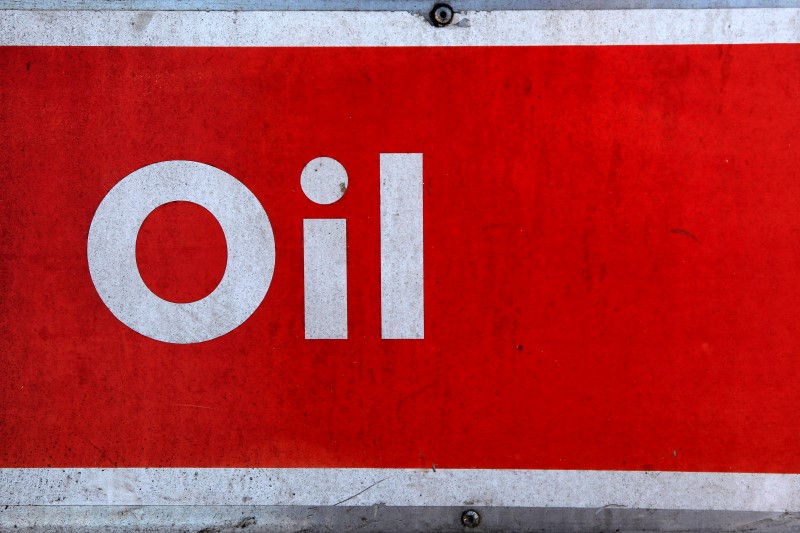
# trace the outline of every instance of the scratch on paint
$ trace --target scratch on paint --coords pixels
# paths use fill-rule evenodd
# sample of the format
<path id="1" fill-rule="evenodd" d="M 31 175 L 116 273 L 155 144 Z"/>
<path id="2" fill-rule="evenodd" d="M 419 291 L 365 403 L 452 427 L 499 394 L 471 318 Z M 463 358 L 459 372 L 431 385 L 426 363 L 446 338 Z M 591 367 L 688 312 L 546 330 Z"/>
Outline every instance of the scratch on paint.
<path id="1" fill-rule="evenodd" d="M 391 476 L 379 480 L 359 492 L 345 499 L 333 504 L 333 506 L 337 506 L 350 500 L 360 495 L 386 480 Z"/>
<path id="2" fill-rule="evenodd" d="M 670 233 L 682 235 L 689 237 L 695 241 L 695 242 L 700 243 L 699 239 L 693 234 L 690 232 L 686 230 L 678 228 L 670 229 Z"/>
<path id="3" fill-rule="evenodd" d="M 204 409 L 215 410 L 220 410 L 218 409 L 213 407 L 209 407 L 200 405 L 190 404 L 176 403 L 173 405 L 188 407 L 192 407 Z"/>
<path id="4" fill-rule="evenodd" d="M 628 507 L 626 505 L 611 503 L 613 504 L 608 504 L 603 506 L 599 508 L 595 511 L 595 515 L 599 514 L 601 512 L 607 509 L 624 509 Z"/>

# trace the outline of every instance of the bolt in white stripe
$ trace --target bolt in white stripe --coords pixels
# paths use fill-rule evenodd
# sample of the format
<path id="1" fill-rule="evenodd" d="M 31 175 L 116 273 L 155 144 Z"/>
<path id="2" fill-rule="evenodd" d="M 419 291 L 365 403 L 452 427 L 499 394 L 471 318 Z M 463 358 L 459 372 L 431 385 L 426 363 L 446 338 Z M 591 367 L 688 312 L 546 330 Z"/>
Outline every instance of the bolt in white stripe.
<path id="1" fill-rule="evenodd" d="M 399 153 L 395 154 L 380 154 L 381 286 L 382 339 L 422 339 L 424 335 L 423 245 L 423 188 L 422 153 Z"/>
<path id="2" fill-rule="evenodd" d="M 305 310 L 305 339 L 347 339 L 347 267 L 346 244 L 346 219 L 305 219 L 303 223 L 304 227 L 304 288 Z"/>

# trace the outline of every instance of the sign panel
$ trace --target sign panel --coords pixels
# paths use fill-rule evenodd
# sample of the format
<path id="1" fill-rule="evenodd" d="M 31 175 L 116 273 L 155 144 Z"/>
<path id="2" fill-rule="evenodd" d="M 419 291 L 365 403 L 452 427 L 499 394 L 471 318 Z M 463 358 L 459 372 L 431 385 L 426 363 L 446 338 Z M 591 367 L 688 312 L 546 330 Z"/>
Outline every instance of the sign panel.
<path id="1" fill-rule="evenodd" d="M 152 503 L 347 505 L 478 505 L 749 510 L 800 509 L 800 409 L 800 73 L 797 9 L 692 11 L 500 12 L 458 16 L 451 27 L 435 28 L 408 13 L 197 13 L 5 12 L 0 15 L 0 229 L 0 459 L 3 501 L 17 504 Z"/>

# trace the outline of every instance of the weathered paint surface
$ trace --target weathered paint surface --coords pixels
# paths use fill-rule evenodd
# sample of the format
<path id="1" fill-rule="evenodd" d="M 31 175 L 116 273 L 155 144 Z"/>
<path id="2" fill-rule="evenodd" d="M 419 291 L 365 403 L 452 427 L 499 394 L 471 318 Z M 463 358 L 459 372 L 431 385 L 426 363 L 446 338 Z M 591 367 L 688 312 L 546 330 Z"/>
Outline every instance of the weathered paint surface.
<path id="1" fill-rule="evenodd" d="M 289 505 L 378 504 L 653 508 L 758 511 L 797 511 L 800 403 L 797 318 L 800 314 L 800 151 L 800 28 L 797 10 L 728 11 L 615 13 L 523 14 L 523 19 L 551 30 L 540 35 L 508 23 L 504 13 L 468 15 L 471 23 L 438 31 L 406 13 L 383 14 L 399 24 L 344 31 L 312 12 L 297 20 L 285 15 L 139 13 L 53 14 L 10 12 L 1 16 L 0 51 L 0 293 L 0 504 L 160 504 L 178 486 L 176 503 Z M 119 180 L 149 164 L 179 159 L 212 165 L 242 182 L 267 212 L 275 239 L 275 274 L 257 311 L 232 332 L 199 344 L 160 343 L 125 326 L 105 305 L 90 274 L 86 248 L 97 207 Z M 381 257 L 381 154 L 422 154 L 422 212 L 404 229 L 424 250 L 423 268 L 423 300 L 421 338 L 384 339 Z M 173 302 L 196 301 L 215 289 L 230 254 L 218 223 L 186 203 L 161 207 L 148 216 L 135 242 L 137 268 L 147 289 Z M 346 220 L 346 307 L 346 339 L 306 339 L 304 220 Z M 319 156 L 334 158 L 347 172 L 346 194 L 328 206 L 311 201 L 300 187 L 303 167 Z M 299 19 L 331 34 L 297 33 Z M 379 14 L 352 14 L 360 23 L 380 21 Z M 196 468 L 205 468 L 203 482 L 185 482 Z M 328 250 L 341 253 L 341 237 Z"/>
<path id="2" fill-rule="evenodd" d="M 800 164 L 795 144 L 800 125 L 800 47 L 792 45 L 745 46 L 410 49 L 329 49 L 3 48 L 3 95 L 3 317 L 3 466 L 174 466 L 532 468 L 725 471 L 797 473 L 800 449 L 789 445 L 800 422 L 796 322 L 800 312 L 800 278 L 796 276 Z M 263 304 L 242 326 L 213 341 L 181 347 L 153 341 L 125 326 L 106 308 L 88 272 L 87 237 L 95 211 L 112 186 L 139 167 L 176 157 L 213 164 L 242 181 L 266 209 L 275 235 L 275 273 Z M 425 339 L 397 342 L 381 339 L 380 152 L 425 153 Z M 348 224 L 349 339 L 345 342 L 308 342 L 303 327 L 303 218 L 345 218 Z M 349 172 L 348 194 L 330 207 L 309 202 L 300 188 L 300 173 L 307 162 L 323 153 L 337 158 Z M 195 258 L 160 274 L 187 281 L 219 252 L 197 235 Z M 150 237 L 181 253 L 169 227 L 182 222 L 154 217 Z"/>

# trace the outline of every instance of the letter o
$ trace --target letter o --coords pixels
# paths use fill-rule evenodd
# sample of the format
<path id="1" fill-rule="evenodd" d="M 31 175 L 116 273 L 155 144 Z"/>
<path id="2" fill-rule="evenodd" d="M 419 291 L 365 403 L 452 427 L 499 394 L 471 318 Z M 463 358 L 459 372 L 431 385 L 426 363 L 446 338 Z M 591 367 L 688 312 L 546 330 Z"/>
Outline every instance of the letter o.
<path id="1" fill-rule="evenodd" d="M 128 175 L 113 187 L 99 205 L 91 223 L 87 245 L 87 252 L 90 275 L 99 296 L 115 317 L 140 334 L 159 341 L 180 344 L 198 343 L 219 337 L 233 330 L 249 318 L 262 302 L 270 285 L 275 265 L 275 247 L 272 226 L 262 206 L 249 189 L 234 177 L 215 167 L 192 161 L 167 161 L 146 166 Z M 136 242 L 139 230 L 146 217 L 157 207 L 173 201 L 188 201 L 204 207 L 216 217 L 225 235 L 228 254 L 225 272 L 217 288 L 201 300 L 188 303 L 169 302 L 155 295 L 145 284 L 139 272 L 136 260 Z"/>

